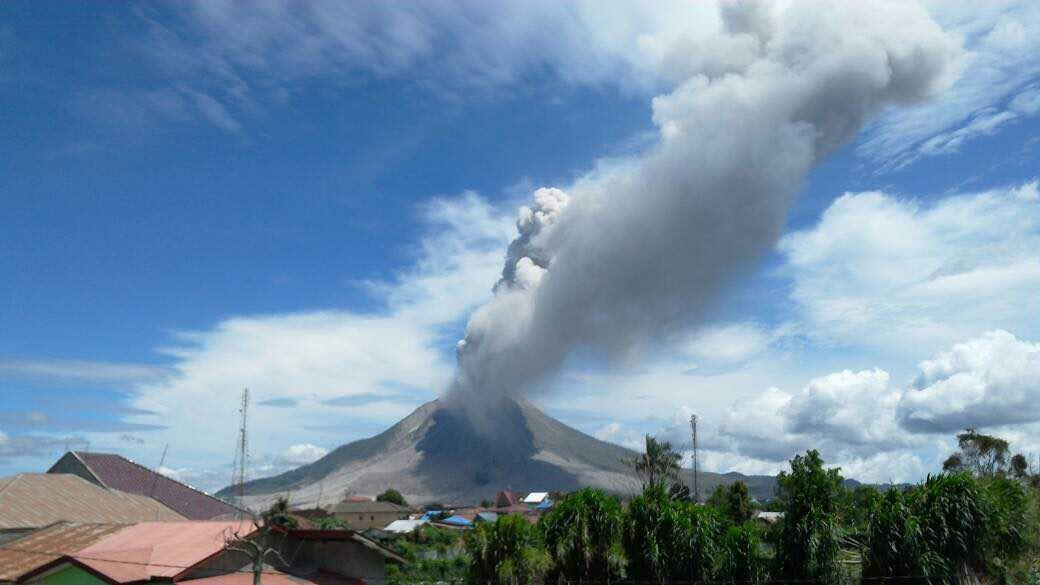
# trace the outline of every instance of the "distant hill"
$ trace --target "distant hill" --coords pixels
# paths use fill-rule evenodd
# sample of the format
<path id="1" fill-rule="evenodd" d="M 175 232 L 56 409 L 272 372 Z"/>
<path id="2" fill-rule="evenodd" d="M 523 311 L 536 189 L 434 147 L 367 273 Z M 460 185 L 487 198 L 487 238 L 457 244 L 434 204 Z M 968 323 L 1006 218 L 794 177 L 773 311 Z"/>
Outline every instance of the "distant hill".
<path id="1" fill-rule="evenodd" d="M 639 484 L 623 461 L 636 456 L 635 452 L 615 444 L 595 439 L 549 416 L 524 400 L 505 399 L 495 411 L 493 436 L 478 433 L 466 416 L 449 408 L 439 399 L 426 403 L 383 433 L 341 446 L 315 462 L 275 476 L 246 483 L 247 505 L 258 508 L 279 495 L 288 494 L 294 505 L 327 505 L 339 501 L 345 493 L 373 495 L 391 487 L 403 493 L 410 502 L 476 503 L 502 489 L 525 491 L 570 491 L 589 485 L 620 494 L 636 493 Z M 748 484 L 752 496 L 763 500 L 773 496 L 776 483 L 775 477 L 703 472 L 700 477 L 704 497 L 718 485 L 740 480 Z M 229 498 L 233 491 L 229 486 L 217 495 Z"/>

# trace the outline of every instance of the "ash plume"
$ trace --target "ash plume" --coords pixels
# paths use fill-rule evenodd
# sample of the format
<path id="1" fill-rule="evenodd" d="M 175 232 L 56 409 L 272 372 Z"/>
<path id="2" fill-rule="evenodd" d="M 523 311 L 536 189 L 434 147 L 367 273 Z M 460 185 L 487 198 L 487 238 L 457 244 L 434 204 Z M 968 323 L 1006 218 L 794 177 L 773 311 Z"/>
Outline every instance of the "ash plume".
<path id="1" fill-rule="evenodd" d="M 949 84 L 960 47 L 919 6 L 903 3 L 837 1 L 778 4 L 735 2 L 720 5 L 722 31 L 707 39 L 685 39 L 660 58 L 661 77 L 675 82 L 671 91 L 653 99 L 653 119 L 658 131 L 657 143 L 645 155 L 605 163 L 564 189 L 538 189 L 531 206 L 520 209 L 519 236 L 512 244 L 492 299 L 473 314 L 458 347 L 457 374 L 448 394 L 470 407 L 504 396 L 519 396 L 558 370 L 575 349 L 597 351 L 610 358 L 627 357 L 676 328 L 694 325 L 711 299 L 778 241 L 789 207 L 812 166 L 854 136 L 874 116 L 887 107 L 914 103 L 936 95 Z"/>

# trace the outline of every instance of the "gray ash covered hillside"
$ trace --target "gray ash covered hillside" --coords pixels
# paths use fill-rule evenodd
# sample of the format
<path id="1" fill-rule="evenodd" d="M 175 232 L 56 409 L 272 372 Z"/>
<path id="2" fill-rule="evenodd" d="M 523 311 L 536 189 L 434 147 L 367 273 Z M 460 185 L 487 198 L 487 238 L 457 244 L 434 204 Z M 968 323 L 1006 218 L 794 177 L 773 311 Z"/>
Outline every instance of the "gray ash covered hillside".
<path id="1" fill-rule="evenodd" d="M 526 401 L 505 398 L 491 412 L 494 420 L 487 422 L 493 433 L 478 433 L 466 415 L 446 406 L 442 400 L 429 401 L 380 435 L 343 445 L 317 461 L 276 476 L 254 480 L 245 484 L 246 505 L 257 509 L 286 493 L 295 506 L 332 505 L 346 494 L 375 495 L 390 487 L 399 490 L 413 503 L 437 501 L 454 504 L 473 504 L 503 489 L 522 491 L 570 491 L 589 485 L 620 494 L 635 492 L 639 484 L 624 462 L 637 454 L 625 447 L 595 439 L 548 416 Z M 701 473 L 702 493 L 707 494 L 716 484 L 742 480 L 748 483 L 754 497 L 772 497 L 776 480 L 772 477 Z M 217 495 L 229 498 L 234 491 L 229 486 Z"/>

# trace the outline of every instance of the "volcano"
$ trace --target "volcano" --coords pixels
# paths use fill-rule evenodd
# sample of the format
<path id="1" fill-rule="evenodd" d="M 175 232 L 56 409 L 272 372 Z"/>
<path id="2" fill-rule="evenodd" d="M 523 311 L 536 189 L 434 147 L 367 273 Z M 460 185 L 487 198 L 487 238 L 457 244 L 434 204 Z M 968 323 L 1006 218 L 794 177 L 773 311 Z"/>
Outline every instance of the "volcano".
<path id="1" fill-rule="evenodd" d="M 331 505 L 341 500 L 346 494 L 373 495 L 393 487 L 414 503 L 472 504 L 494 496 L 498 490 L 531 491 L 570 491 L 591 485 L 618 494 L 635 493 L 640 485 L 625 462 L 636 456 L 635 452 L 615 444 L 593 438 L 547 415 L 526 400 L 505 398 L 492 409 L 485 409 L 488 419 L 478 423 L 494 432 L 479 432 L 466 414 L 439 399 L 428 402 L 381 434 L 341 446 L 315 462 L 275 476 L 250 481 L 245 485 L 246 505 L 257 509 L 279 496 L 287 495 L 294 506 Z M 775 478 L 734 474 L 701 473 L 702 495 L 721 483 L 744 480 L 758 498 L 772 496 Z M 234 490 L 228 486 L 217 495 L 230 497 Z"/>

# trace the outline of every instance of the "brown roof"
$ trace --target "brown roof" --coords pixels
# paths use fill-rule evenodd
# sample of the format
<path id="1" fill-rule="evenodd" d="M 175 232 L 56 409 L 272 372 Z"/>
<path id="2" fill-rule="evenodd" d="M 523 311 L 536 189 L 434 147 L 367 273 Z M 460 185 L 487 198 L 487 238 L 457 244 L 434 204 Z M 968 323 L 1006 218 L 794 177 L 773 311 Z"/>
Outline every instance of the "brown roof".
<path id="1" fill-rule="evenodd" d="M 0 479 L 0 530 L 39 528 L 61 521 L 91 523 L 126 524 L 143 521 L 166 520 L 183 520 L 182 516 L 156 501 L 146 497 L 102 488 L 77 476 L 69 474 L 20 474 Z"/>
<path id="2" fill-rule="evenodd" d="M 182 522 L 145 522 L 124 528 L 82 549 L 72 557 L 81 565 L 113 582 L 125 583 L 155 579 L 173 579 L 190 568 L 223 550 L 230 539 L 251 534 L 255 528 L 250 521 L 186 521 Z"/>
<path id="3" fill-rule="evenodd" d="M 223 516 L 229 518 L 237 514 L 239 510 L 223 501 L 163 475 L 116 454 L 98 453 L 76 451 L 71 453 L 85 465 L 102 485 L 109 488 L 151 497 L 188 519 L 197 520 L 208 520 Z"/>
<path id="4" fill-rule="evenodd" d="M 33 532 L 16 540 L 0 546 L 0 581 L 14 581 L 26 574 L 63 556 L 73 554 L 114 532 L 123 529 L 125 525 L 109 524 L 81 523 L 62 522 Z"/>
<path id="5" fill-rule="evenodd" d="M 521 495 L 515 492 L 507 490 L 503 490 L 496 494 L 496 507 L 500 508 L 504 508 L 521 504 Z"/>
<path id="6" fill-rule="evenodd" d="M 412 509 L 389 502 L 370 501 L 343 501 L 335 505 L 331 512 L 335 513 L 355 513 L 384 512 L 407 513 Z"/>

